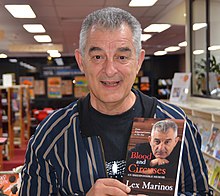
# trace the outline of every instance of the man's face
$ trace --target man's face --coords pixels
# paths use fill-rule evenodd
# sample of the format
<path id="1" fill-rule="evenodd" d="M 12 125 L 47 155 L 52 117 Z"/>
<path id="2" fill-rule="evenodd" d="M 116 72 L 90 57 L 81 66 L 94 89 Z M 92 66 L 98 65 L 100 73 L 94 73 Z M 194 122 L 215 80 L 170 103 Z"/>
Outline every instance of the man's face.
<path id="1" fill-rule="evenodd" d="M 168 157 L 170 154 L 178 141 L 179 138 L 175 136 L 174 132 L 172 128 L 169 128 L 167 132 L 166 133 L 160 132 L 157 131 L 157 129 L 153 132 L 153 136 L 152 134 L 150 138 L 150 143 L 152 150 L 153 153 L 156 158 L 160 158 L 164 159 Z"/>
<path id="2" fill-rule="evenodd" d="M 79 54 L 78 62 L 80 69 L 84 72 L 88 82 L 91 94 L 91 100 L 97 104 L 119 103 L 124 101 L 129 94 L 134 81 L 137 74 L 144 58 L 144 51 L 142 51 L 139 59 L 136 55 L 135 45 L 133 45 L 132 34 L 131 30 L 126 25 L 122 25 L 121 28 L 112 31 L 106 30 L 102 28 L 96 27 L 92 27 L 88 36 L 85 51 L 85 56 L 83 57 Z"/>

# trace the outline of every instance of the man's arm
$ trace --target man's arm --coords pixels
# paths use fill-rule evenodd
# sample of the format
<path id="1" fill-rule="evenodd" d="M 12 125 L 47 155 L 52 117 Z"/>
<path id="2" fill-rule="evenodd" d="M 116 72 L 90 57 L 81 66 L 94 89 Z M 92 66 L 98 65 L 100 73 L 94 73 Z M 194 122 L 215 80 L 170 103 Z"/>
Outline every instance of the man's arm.
<path id="1" fill-rule="evenodd" d="M 184 142 L 182 160 L 181 169 L 181 173 L 179 181 L 179 193 L 184 193 L 182 194 L 189 193 L 199 195 L 205 195 L 209 194 L 209 189 L 207 173 L 207 169 L 201 150 L 201 137 L 196 127 L 186 116 L 183 110 L 176 106 L 171 104 L 165 103 L 159 100 L 158 103 L 156 113 L 156 118 L 165 118 L 186 119 L 186 128 Z"/>
<path id="2" fill-rule="evenodd" d="M 32 147 L 33 141 L 33 137 L 32 137 L 29 142 L 26 154 L 26 161 L 24 166 L 22 170 L 22 176 L 21 187 L 19 191 L 19 195 L 21 196 L 28 195 L 32 196 L 39 195 L 48 195 L 57 194 L 56 178 L 55 174 L 52 170 L 51 166 L 45 161 L 43 161 L 43 158 L 38 159 L 35 154 L 35 151 L 33 145 Z"/>

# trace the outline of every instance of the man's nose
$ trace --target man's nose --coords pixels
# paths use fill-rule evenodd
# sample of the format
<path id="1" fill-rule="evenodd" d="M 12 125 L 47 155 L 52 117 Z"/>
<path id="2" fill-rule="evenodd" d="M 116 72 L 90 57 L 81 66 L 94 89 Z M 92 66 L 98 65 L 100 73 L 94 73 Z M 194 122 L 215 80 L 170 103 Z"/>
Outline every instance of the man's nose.
<path id="1" fill-rule="evenodd" d="M 158 149 L 163 150 L 164 149 L 164 145 L 162 141 L 158 146 Z"/>
<path id="2" fill-rule="evenodd" d="M 105 65 L 104 70 L 105 68 L 106 75 L 110 77 L 114 75 L 117 71 L 116 66 L 116 64 L 113 59 L 107 59 Z"/>

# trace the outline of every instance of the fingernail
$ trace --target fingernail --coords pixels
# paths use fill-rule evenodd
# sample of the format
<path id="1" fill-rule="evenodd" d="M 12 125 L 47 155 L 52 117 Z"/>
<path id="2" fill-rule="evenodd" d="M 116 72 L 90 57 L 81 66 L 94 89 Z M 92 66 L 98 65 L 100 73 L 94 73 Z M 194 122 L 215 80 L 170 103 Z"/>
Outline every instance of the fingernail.
<path id="1" fill-rule="evenodd" d="M 129 193 L 131 190 L 131 188 L 127 186 L 126 188 L 126 192 Z"/>

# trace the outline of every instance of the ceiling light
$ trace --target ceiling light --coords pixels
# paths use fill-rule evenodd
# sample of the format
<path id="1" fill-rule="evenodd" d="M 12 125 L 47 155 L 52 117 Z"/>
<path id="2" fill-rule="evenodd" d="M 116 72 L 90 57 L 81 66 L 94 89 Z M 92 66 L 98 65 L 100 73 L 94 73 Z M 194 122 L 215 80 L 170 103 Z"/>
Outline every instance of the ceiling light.
<path id="1" fill-rule="evenodd" d="M 23 26 L 28 32 L 33 33 L 42 33 L 46 32 L 45 28 L 40 24 L 24 24 Z"/>
<path id="2" fill-rule="evenodd" d="M 56 58 L 61 57 L 61 55 L 58 50 L 48 50 L 47 53 L 49 53 L 50 57 Z"/>
<path id="3" fill-rule="evenodd" d="M 165 51 L 168 52 L 172 52 L 180 50 L 180 47 L 178 46 L 172 46 L 165 48 Z"/>
<path id="4" fill-rule="evenodd" d="M 156 51 L 158 52 L 154 52 L 155 57 L 156 56 L 160 56 L 165 55 L 168 53 L 165 51 Z"/>
<path id="5" fill-rule="evenodd" d="M 59 53 L 59 51 L 57 50 L 47 50 L 48 55 L 49 54 L 54 53 Z"/>
<path id="6" fill-rule="evenodd" d="M 207 26 L 207 23 L 196 23 L 194 24 L 193 25 L 193 30 L 195 31 L 203 28 Z"/>
<path id="7" fill-rule="evenodd" d="M 129 4 L 130 7 L 134 7 L 145 6 L 152 6 L 158 1 L 156 0 L 131 0 Z"/>
<path id="8" fill-rule="evenodd" d="M 159 33 L 169 28 L 170 28 L 171 25 L 169 24 L 152 24 L 150 25 L 144 29 L 144 32 L 158 32 Z"/>
<path id="9" fill-rule="evenodd" d="M 220 45 L 215 45 L 208 47 L 208 50 L 212 51 L 217 50 L 219 50 L 220 49 Z"/>
<path id="10" fill-rule="evenodd" d="M 195 55 L 203 54 L 204 52 L 204 50 L 194 50 L 193 53 Z"/>
<path id="11" fill-rule="evenodd" d="M 0 56 L 0 58 L 7 58 L 7 55 L 3 53 L 1 53 Z"/>
<path id="12" fill-rule="evenodd" d="M 61 55 L 58 51 L 58 53 L 50 53 L 50 56 L 54 58 L 58 58 L 62 56 Z"/>
<path id="13" fill-rule="evenodd" d="M 153 36 L 150 34 L 141 34 L 141 41 L 145 41 L 151 38 Z"/>
<path id="14" fill-rule="evenodd" d="M 29 5 L 5 5 L 5 8 L 11 13 L 13 17 L 18 18 L 36 18 L 36 15 L 35 14 Z"/>
<path id="15" fill-rule="evenodd" d="M 185 41 L 182 42 L 177 45 L 181 47 L 186 47 L 187 46 L 187 42 Z"/>
<path id="16" fill-rule="evenodd" d="M 52 41 L 49 35 L 35 35 L 34 38 L 37 42 L 51 42 Z"/>
<path id="17" fill-rule="evenodd" d="M 9 59 L 9 62 L 13 63 L 17 63 L 18 62 L 17 59 Z"/>

